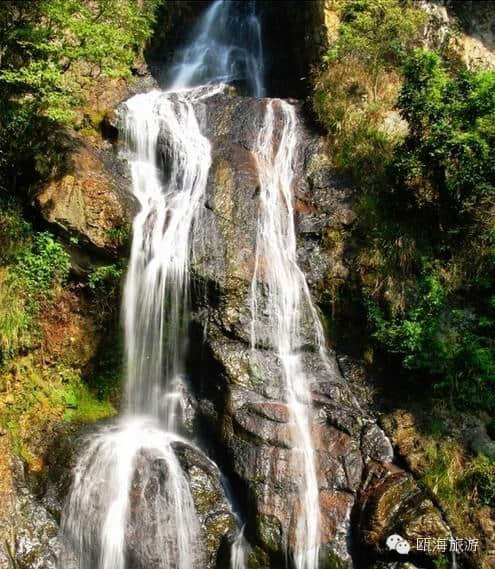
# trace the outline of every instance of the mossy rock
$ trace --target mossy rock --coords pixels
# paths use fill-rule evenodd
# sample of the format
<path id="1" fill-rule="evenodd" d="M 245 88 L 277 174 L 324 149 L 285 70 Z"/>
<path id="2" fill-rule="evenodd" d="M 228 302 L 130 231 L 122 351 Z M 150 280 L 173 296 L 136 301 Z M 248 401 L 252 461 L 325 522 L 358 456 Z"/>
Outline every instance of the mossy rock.
<path id="1" fill-rule="evenodd" d="M 275 553 L 281 552 L 281 548 L 283 541 L 283 530 L 280 521 L 275 516 L 266 514 L 259 513 L 257 517 L 257 534 L 259 540 L 266 550 Z"/>
<path id="2" fill-rule="evenodd" d="M 331 551 L 324 555 L 324 559 L 320 559 L 319 569 L 349 569 L 349 564 L 345 561 L 340 558 L 335 552 Z"/>

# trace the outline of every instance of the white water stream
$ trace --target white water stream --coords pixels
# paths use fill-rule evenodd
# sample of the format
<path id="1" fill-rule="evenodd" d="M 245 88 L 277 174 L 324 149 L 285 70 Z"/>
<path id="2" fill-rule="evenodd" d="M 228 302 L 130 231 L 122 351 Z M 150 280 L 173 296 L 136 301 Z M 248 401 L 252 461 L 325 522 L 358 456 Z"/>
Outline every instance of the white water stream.
<path id="1" fill-rule="evenodd" d="M 240 83 L 255 97 L 264 94 L 260 25 L 251 2 L 215 1 L 199 23 L 193 43 L 183 53 L 181 61 L 174 70 L 173 88 L 134 96 L 123 105 L 122 124 L 133 189 L 140 208 L 134 220 L 132 245 L 123 301 L 126 382 L 125 401 L 121 417 L 114 425 L 104 426 L 85 448 L 75 470 L 74 483 L 62 517 L 62 529 L 78 569 L 128 569 L 136 558 L 154 569 L 204 569 L 199 525 L 189 485 L 174 450 L 174 443 L 184 442 L 179 433 L 180 396 L 187 331 L 189 263 L 192 231 L 201 214 L 211 158 L 209 142 L 201 133 L 195 110 L 200 100 L 206 102 L 211 90 L 190 85 L 224 82 Z M 270 341 L 279 356 L 293 430 L 294 460 L 302 465 L 294 560 L 296 569 L 318 569 L 320 519 L 318 486 L 311 430 L 312 409 L 307 380 L 298 351 L 302 319 L 309 314 L 314 329 L 316 345 L 323 346 L 323 337 L 304 277 L 297 264 L 293 208 L 293 171 L 297 142 L 297 121 L 294 106 L 279 100 L 267 101 L 266 113 L 255 151 L 260 179 L 260 205 L 255 268 L 252 283 L 252 349 L 260 343 L 258 330 L 259 286 L 266 286 L 266 310 L 270 324 Z M 242 530 L 232 546 L 231 569 L 244 569 L 246 562 L 246 542 Z M 158 145 L 163 156 L 158 160 Z"/>
<path id="2" fill-rule="evenodd" d="M 179 62 L 171 68 L 172 89 L 205 84 L 240 84 L 250 96 L 259 97 L 264 95 L 263 76 L 263 56 L 260 23 L 255 11 L 255 2 L 242 0 L 216 0 L 207 11 L 194 31 L 194 39 L 181 55 Z"/>
<path id="3" fill-rule="evenodd" d="M 293 200 L 294 173 L 297 144 L 297 117 L 293 106 L 281 100 L 270 100 L 267 104 L 263 127 L 259 133 L 256 152 L 260 182 L 260 199 L 255 267 L 251 287 L 252 324 L 251 343 L 253 349 L 267 342 L 277 350 L 286 392 L 286 400 L 293 428 L 294 460 L 296 470 L 301 470 L 300 499 L 301 503 L 296 524 L 294 561 L 297 569 L 317 569 L 320 537 L 320 516 L 318 483 L 311 430 L 312 416 L 311 396 L 301 357 L 298 351 L 302 343 L 301 334 L 303 319 L 309 318 L 314 335 L 313 343 L 323 349 L 323 333 L 311 299 L 305 278 L 297 263 Z M 263 338 L 261 320 L 268 322 L 269 338 Z M 266 290 L 265 297 L 260 287 Z"/>
<path id="4" fill-rule="evenodd" d="M 191 231 L 201 209 L 211 159 L 209 141 L 201 135 L 192 102 L 206 95 L 200 90 L 187 90 L 179 93 L 153 92 L 136 96 L 125 103 L 123 128 L 128 149 L 134 194 L 141 208 L 133 222 L 133 241 L 123 300 L 126 376 L 126 406 L 119 423 L 100 432 L 79 460 L 73 487 L 63 520 L 62 532 L 72 540 L 81 569 L 125 569 L 129 555 L 152 560 L 158 568 L 194 569 L 202 567 L 199 527 L 189 486 L 171 444 L 180 440 L 177 423 L 178 387 L 181 380 L 185 332 L 187 320 L 188 274 Z M 157 140 L 163 129 L 167 134 L 167 176 L 165 180 L 157 162 Z M 136 523 L 147 531 L 144 541 L 133 534 Z M 131 496 L 137 486 L 141 494 L 134 513 Z M 159 465 L 164 473 L 157 488 L 155 465 Z"/>

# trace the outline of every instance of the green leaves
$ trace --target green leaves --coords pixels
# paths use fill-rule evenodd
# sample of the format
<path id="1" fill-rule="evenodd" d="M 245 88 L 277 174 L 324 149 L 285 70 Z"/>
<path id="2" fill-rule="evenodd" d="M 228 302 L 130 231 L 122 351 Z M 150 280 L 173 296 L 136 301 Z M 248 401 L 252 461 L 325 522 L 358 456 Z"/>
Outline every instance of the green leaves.
<path id="1" fill-rule="evenodd" d="M 339 37 L 326 59 L 336 59 L 351 56 L 366 64 L 372 73 L 376 74 L 383 70 L 389 70 L 400 64 L 404 57 L 420 40 L 421 26 L 426 19 L 425 13 L 408 3 L 402 3 L 396 0 L 353 0 L 341 3 L 341 25 L 339 29 Z"/>
<path id="2" fill-rule="evenodd" d="M 354 181 L 362 188 L 356 236 L 358 241 L 358 269 L 361 274 L 361 292 L 367 312 L 370 335 L 391 362 L 399 362 L 402 370 L 435 387 L 435 393 L 459 404 L 495 412 L 495 154 L 495 72 L 453 71 L 438 54 L 422 50 L 412 50 L 406 39 L 400 49 L 387 36 L 393 34 L 398 4 L 388 0 L 364 0 L 344 3 L 340 38 L 327 55 L 327 80 L 318 86 L 314 102 L 335 141 L 334 164 L 352 175 Z M 395 141 L 376 126 L 380 120 L 379 103 L 390 105 L 390 100 L 378 97 L 373 108 L 373 81 L 368 80 L 399 66 L 402 62 L 402 80 L 397 107 L 408 124 L 408 135 Z M 353 72 L 354 86 L 348 79 Z M 385 28 L 375 29 L 380 22 Z"/>
<path id="3" fill-rule="evenodd" d="M 60 135 L 61 125 L 73 126 L 80 115 L 79 111 L 93 90 L 95 81 L 129 76 L 131 66 L 139 55 L 151 33 L 155 8 L 160 0 L 86 0 L 39 0 L 31 2 L 21 2 L 17 0 L 4 0 L 0 5 L 0 190 L 15 191 L 20 187 L 27 188 L 38 178 L 55 174 L 64 152 L 64 137 Z"/>
<path id="4" fill-rule="evenodd" d="M 41 232 L 34 235 L 31 241 L 23 247 L 15 254 L 11 271 L 15 277 L 21 280 L 26 288 L 42 295 L 48 295 L 54 284 L 60 284 L 64 282 L 68 275 L 70 267 L 69 257 L 64 248 L 57 242 L 53 238 L 49 232 Z"/>
<path id="5" fill-rule="evenodd" d="M 415 200 L 415 207 L 420 208 L 422 204 L 416 193 L 417 179 L 420 173 L 422 186 L 428 185 L 432 190 L 428 207 L 436 208 L 438 220 L 448 217 L 449 223 L 458 225 L 468 223 L 476 209 L 487 195 L 493 195 L 495 180 L 495 161 L 492 150 L 495 142 L 495 72 L 476 73 L 465 71 L 457 77 L 451 77 L 437 54 L 417 50 L 406 63 L 404 73 L 405 81 L 399 99 L 401 113 L 410 125 L 410 134 L 398 151 L 394 166 L 398 186 L 405 188 L 407 200 Z M 409 182 L 414 179 L 414 186 Z"/>
<path id="6" fill-rule="evenodd" d="M 130 66 L 150 34 L 156 2 L 146 2 L 142 11 L 134 0 L 101 0 L 83 3 L 75 0 L 40 0 L 11 21 L 7 43 L 0 46 L 5 53 L 0 78 L 0 85 L 12 96 L 31 96 L 37 103 L 39 112 L 58 122 L 71 122 L 73 115 L 70 107 L 81 102 L 84 96 L 83 90 L 88 78 L 97 76 L 120 77 L 128 75 Z M 13 14 L 17 13 L 12 7 L 12 2 L 7 2 L 0 10 L 6 11 L 11 9 Z"/>
<path id="7" fill-rule="evenodd" d="M 412 56 L 408 58 L 404 66 L 404 84 L 401 90 L 398 103 L 402 115 L 409 123 L 413 135 L 431 127 L 441 113 L 439 107 L 446 94 L 446 89 L 448 85 L 448 76 L 441 63 L 440 57 L 432 52 L 416 50 Z"/>
<path id="8" fill-rule="evenodd" d="M 13 200 L 0 200 L 0 244 L 1 248 L 0 263 L 0 366 L 19 351 L 34 346 L 39 339 L 39 325 L 38 318 L 41 306 L 52 299 L 56 290 L 66 281 L 70 267 L 69 257 L 62 245 L 47 232 L 35 232 L 30 224 L 24 218 L 19 204 Z"/>
<path id="9" fill-rule="evenodd" d="M 420 45 L 422 36 L 422 25 L 425 19 L 425 13 L 412 3 L 395 0 L 345 0 L 334 3 L 340 22 L 337 39 L 323 58 L 323 64 L 317 74 L 313 103 L 316 114 L 331 136 L 332 149 L 331 154 L 335 166 L 350 175 L 356 185 L 384 185 L 385 168 L 390 160 L 393 147 L 404 135 L 404 126 L 393 111 L 400 85 L 399 70 L 406 56 L 415 46 Z"/>

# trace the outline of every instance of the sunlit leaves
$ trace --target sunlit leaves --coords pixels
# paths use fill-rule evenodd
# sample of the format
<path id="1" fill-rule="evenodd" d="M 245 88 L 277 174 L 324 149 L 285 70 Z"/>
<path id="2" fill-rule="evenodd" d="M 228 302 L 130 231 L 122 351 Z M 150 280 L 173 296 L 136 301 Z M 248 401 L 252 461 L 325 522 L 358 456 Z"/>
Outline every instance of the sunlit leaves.
<path id="1" fill-rule="evenodd" d="M 73 118 L 72 107 L 83 99 L 89 78 L 102 77 L 120 77 L 128 75 L 136 55 L 150 34 L 156 1 L 144 2 L 142 10 L 134 0 L 100 0 L 93 2 L 81 2 L 77 0 L 42 0 L 28 4 L 30 9 L 19 10 L 16 2 L 5 2 L 0 8 L 8 29 L 5 44 L 0 46 L 4 53 L 2 69 L 0 73 L 0 84 L 4 90 L 3 95 L 18 97 L 31 96 L 37 101 L 41 113 L 54 120 L 68 122 Z"/>

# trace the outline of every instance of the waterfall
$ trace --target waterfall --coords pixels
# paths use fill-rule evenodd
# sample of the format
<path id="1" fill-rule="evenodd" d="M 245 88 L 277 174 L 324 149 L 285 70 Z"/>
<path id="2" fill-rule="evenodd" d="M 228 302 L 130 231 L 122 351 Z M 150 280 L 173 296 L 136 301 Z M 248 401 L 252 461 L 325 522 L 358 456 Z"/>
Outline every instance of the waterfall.
<path id="1" fill-rule="evenodd" d="M 63 516 L 62 531 L 71 541 L 81 569 L 125 569 L 128 558 L 134 556 L 142 563 L 151 558 L 158 568 L 194 569 L 202 567 L 199 527 L 189 486 L 173 448 L 173 442 L 183 441 L 177 432 L 177 386 L 181 380 L 185 331 L 187 320 L 188 270 L 191 231 L 200 212 L 210 164 L 210 143 L 201 134 L 192 103 L 205 95 L 200 89 L 176 93 L 153 92 L 136 96 L 125 103 L 123 129 L 128 150 L 134 194 L 141 207 L 133 222 L 133 240 L 123 299 L 127 382 L 125 410 L 118 424 L 105 428 L 92 440 L 77 464 L 72 491 Z M 165 180 L 157 160 L 157 140 L 163 130 L 167 135 L 167 175 Z M 131 496 L 139 488 L 139 503 L 133 506 Z M 146 531 L 147 536 L 139 536 L 139 529 Z"/>
<path id="2" fill-rule="evenodd" d="M 270 100 L 267 104 L 263 126 L 258 136 L 256 152 L 260 182 L 260 199 L 255 266 L 251 286 L 251 310 L 252 314 L 251 337 L 252 350 L 265 343 L 275 348 L 280 362 L 287 403 L 293 428 L 294 462 L 301 467 L 301 481 L 299 490 L 301 503 L 296 523 L 294 561 L 297 569 L 317 569 L 320 537 L 320 519 L 318 483 L 311 430 L 312 408 L 308 382 L 299 351 L 302 344 L 301 332 L 304 318 L 310 317 L 314 335 L 313 342 L 323 350 L 323 335 L 304 275 L 297 265 L 296 244 L 292 190 L 297 143 L 297 119 L 293 106 L 281 100 Z M 268 324 L 268 339 L 262 325 L 261 318 Z"/>
<path id="3" fill-rule="evenodd" d="M 264 95 L 263 78 L 263 57 L 260 24 L 255 12 L 255 2 L 251 0 L 247 2 L 236 0 L 216 0 L 201 19 L 194 31 L 194 40 L 183 52 L 179 62 L 172 66 L 171 73 L 173 90 L 195 85 L 218 83 L 237 84 L 243 86 L 248 94 L 259 98 Z"/>
<path id="4" fill-rule="evenodd" d="M 130 158 L 134 195 L 138 199 L 140 210 L 133 223 L 133 241 L 123 300 L 126 346 L 125 356 L 127 376 L 127 413 L 133 415 L 145 413 L 161 419 L 169 431 L 176 431 L 175 418 L 176 389 L 181 379 L 187 319 L 188 272 L 191 230 L 202 204 L 211 159 L 209 141 L 201 135 L 192 102 L 197 95 L 194 91 L 171 94 L 155 92 L 136 96 L 125 103 L 123 128 L 128 147 L 135 149 Z M 165 133 L 167 143 L 165 160 L 166 180 L 162 179 L 162 171 L 157 163 L 157 140 L 160 132 Z"/>
<path id="5" fill-rule="evenodd" d="M 68 545 L 61 554 L 60 569 L 74 564 L 81 569 L 124 569 L 129 566 L 184 569 L 203 569 L 205 561 L 201 547 L 200 530 L 189 485 L 174 450 L 174 443 L 193 444 L 179 435 L 180 387 L 182 381 L 188 310 L 188 281 L 191 233 L 201 211 L 211 159 L 209 142 L 201 133 L 193 104 L 220 89 L 190 88 L 194 85 L 223 82 L 245 82 L 248 91 L 259 96 L 262 92 L 261 45 L 259 23 L 254 13 L 254 2 L 247 5 L 219 0 L 212 5 L 201 21 L 194 42 L 185 49 L 182 63 L 175 68 L 171 90 L 164 92 L 156 91 L 131 97 L 122 108 L 122 127 L 132 178 L 133 193 L 139 204 L 139 211 L 133 222 L 133 237 L 122 307 L 125 337 L 126 392 L 123 412 L 117 423 L 105 426 L 89 441 L 75 468 L 73 484 L 62 515 L 61 530 Z M 234 569 L 244 568 L 244 539 L 240 531 L 233 548 L 232 561 Z M 162 155 L 158 161 L 158 139 L 162 136 L 164 140 Z"/>
<path id="6" fill-rule="evenodd" d="M 231 552 L 230 569 L 245 569 L 247 561 L 247 557 L 248 549 L 247 544 L 244 537 L 244 528 L 241 528 L 236 537 L 232 545 Z"/>
<path id="7" fill-rule="evenodd" d="M 202 135 L 196 111 L 221 89 L 206 84 L 231 83 L 242 85 L 250 95 L 263 96 L 263 71 L 260 26 L 252 2 L 215 0 L 198 24 L 193 42 L 183 50 L 181 60 L 173 67 L 170 91 L 153 91 L 130 98 L 120 109 L 125 150 L 132 176 L 132 189 L 140 208 L 133 222 L 133 236 L 122 306 L 125 341 L 126 389 L 121 417 L 115 423 L 104 425 L 88 442 L 75 467 L 73 485 L 62 515 L 61 531 L 69 545 L 62 555 L 60 569 L 65 569 L 73 562 L 80 569 L 173 569 L 202 569 L 205 565 L 198 520 L 190 487 L 175 451 L 175 444 L 194 445 L 180 434 L 180 388 L 183 381 L 188 318 L 188 291 L 192 233 L 200 221 L 211 158 L 210 142 Z M 254 350 L 266 340 L 260 332 L 260 317 L 268 318 L 269 344 L 275 349 L 280 362 L 292 427 L 294 463 L 300 464 L 300 504 L 295 513 L 295 569 L 317 569 L 320 537 L 319 492 L 311 430 L 312 408 L 308 382 L 300 354 L 302 320 L 309 318 L 313 325 L 314 343 L 323 350 L 323 335 L 303 274 L 297 264 L 292 190 L 297 141 L 297 121 L 294 106 L 279 100 L 267 100 L 265 118 L 254 150 L 260 179 L 260 200 L 254 273 L 251 282 L 252 346 Z M 245 569 L 249 547 L 240 529 L 231 549 L 231 569 Z"/>

